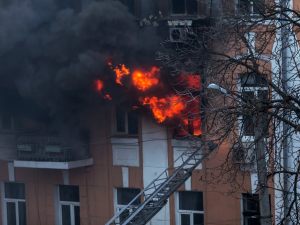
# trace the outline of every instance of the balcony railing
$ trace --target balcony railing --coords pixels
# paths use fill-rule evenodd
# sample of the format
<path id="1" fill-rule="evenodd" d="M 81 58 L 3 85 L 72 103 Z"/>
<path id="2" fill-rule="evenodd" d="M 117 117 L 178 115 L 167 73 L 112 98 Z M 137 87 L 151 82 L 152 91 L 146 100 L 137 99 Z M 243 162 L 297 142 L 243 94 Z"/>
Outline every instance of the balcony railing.
<path id="1" fill-rule="evenodd" d="M 48 136 L 26 135 L 22 135 L 17 137 L 17 142 L 16 146 L 17 152 L 17 156 L 18 160 L 35 161 L 41 161 L 62 162 L 66 162 L 84 159 L 88 158 L 89 156 L 87 144 L 83 144 L 83 142 L 77 143 L 76 147 L 72 147 L 64 142 L 61 137 L 53 136 Z"/>

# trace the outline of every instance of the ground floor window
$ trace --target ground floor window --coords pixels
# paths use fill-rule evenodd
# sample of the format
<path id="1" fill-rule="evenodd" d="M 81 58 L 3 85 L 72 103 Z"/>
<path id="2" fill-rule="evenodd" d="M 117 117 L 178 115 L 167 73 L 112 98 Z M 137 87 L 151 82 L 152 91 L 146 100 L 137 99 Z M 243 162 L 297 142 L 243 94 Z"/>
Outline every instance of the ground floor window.
<path id="1" fill-rule="evenodd" d="M 259 195 L 257 194 L 250 194 L 246 193 L 248 194 L 242 194 L 243 215 L 243 225 L 260 225 L 260 221 L 259 219 L 260 215 L 259 206 Z"/>
<path id="2" fill-rule="evenodd" d="M 181 191 L 177 193 L 177 202 L 176 206 L 177 216 L 177 224 L 180 225 L 204 225 L 204 216 L 203 197 L 203 193 L 201 192 L 189 191 Z"/>
<path id="3" fill-rule="evenodd" d="M 59 200 L 60 220 L 60 225 L 80 225 L 80 209 L 79 192 L 79 188 L 78 186 L 70 185 L 59 185 Z"/>
<path id="4" fill-rule="evenodd" d="M 26 212 L 25 191 L 25 184 L 21 183 L 10 182 L 6 182 L 5 184 L 4 182 L 4 213 L 5 211 L 4 220 L 4 225 L 26 225 Z"/>
<path id="5" fill-rule="evenodd" d="M 120 211 L 121 209 L 127 205 L 140 193 L 140 189 L 136 188 L 116 188 L 115 191 L 115 204 L 116 212 Z M 118 222 L 121 222 L 125 220 L 128 216 L 130 212 L 132 209 L 128 209 L 122 213 L 120 217 L 120 221 L 116 221 Z M 141 202 L 141 198 L 139 198 L 132 204 L 135 205 L 139 205 Z"/>

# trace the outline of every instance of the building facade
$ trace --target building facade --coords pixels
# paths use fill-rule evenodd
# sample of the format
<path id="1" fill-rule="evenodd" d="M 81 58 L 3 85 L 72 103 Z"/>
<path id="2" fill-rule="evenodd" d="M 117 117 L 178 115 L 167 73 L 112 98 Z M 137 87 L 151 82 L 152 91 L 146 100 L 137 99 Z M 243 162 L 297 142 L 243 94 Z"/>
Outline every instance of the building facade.
<path id="1" fill-rule="evenodd" d="M 112 104 L 84 110 L 81 114 L 79 126 L 89 131 L 88 140 L 82 135 L 71 145 L 55 135 L 38 132 L 40 125 L 31 120 L 22 122 L 26 126 L 19 129 L 17 119 L 1 110 L 0 149 L 0 182 L 1 186 L 0 199 L 0 224 L 5 225 L 103 225 L 117 212 L 125 206 L 142 190 L 163 171 L 167 169 L 170 175 L 177 165 L 175 161 L 182 153 L 194 147 L 195 142 L 174 136 L 174 129 L 156 122 L 151 116 L 142 113 L 136 114 Z M 244 225 L 259 224 L 259 214 L 258 197 L 256 193 L 257 173 L 247 169 L 237 171 L 236 184 L 220 179 L 220 171 L 216 170 L 227 158 L 229 146 L 224 143 L 209 158 L 197 166 L 192 175 L 170 198 L 165 207 L 154 217 L 150 220 L 149 225 L 207 225 L 211 224 L 222 225 Z M 244 12 L 255 15 L 257 9 L 252 1 L 191 0 L 147 1 L 121 0 L 140 21 L 152 14 L 160 18 L 158 22 L 163 25 L 162 36 L 177 44 L 186 37 L 186 26 L 200 25 L 207 26 L 207 22 L 211 18 Z M 80 5 L 88 4 L 88 1 L 77 1 L 72 7 L 80 11 Z M 250 136 L 254 136 L 252 130 L 247 130 Z M 68 1 L 60 7 L 68 7 Z M 273 197 L 270 204 L 274 206 Z M 135 203 L 141 203 L 142 198 Z"/>

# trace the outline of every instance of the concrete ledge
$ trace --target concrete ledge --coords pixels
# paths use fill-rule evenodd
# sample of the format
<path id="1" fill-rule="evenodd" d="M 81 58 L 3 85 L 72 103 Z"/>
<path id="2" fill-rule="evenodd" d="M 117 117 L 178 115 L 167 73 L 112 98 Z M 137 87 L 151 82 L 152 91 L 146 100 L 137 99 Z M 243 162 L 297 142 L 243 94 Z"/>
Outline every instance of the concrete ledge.
<path id="1" fill-rule="evenodd" d="M 92 158 L 88 158 L 88 159 L 79 160 L 75 161 L 65 162 L 60 162 L 40 161 L 27 161 L 15 160 L 13 161 L 14 167 L 21 168 L 28 168 L 47 169 L 53 169 L 66 170 L 76 168 L 84 167 L 93 165 L 93 160 Z"/>

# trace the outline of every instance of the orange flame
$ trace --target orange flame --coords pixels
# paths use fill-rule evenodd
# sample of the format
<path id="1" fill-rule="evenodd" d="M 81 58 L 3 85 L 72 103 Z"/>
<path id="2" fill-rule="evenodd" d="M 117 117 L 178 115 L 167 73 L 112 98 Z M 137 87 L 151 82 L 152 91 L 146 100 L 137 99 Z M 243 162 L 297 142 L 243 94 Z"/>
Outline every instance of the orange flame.
<path id="1" fill-rule="evenodd" d="M 201 125 L 201 120 L 199 117 L 198 119 L 194 119 L 193 122 L 193 135 L 198 136 L 202 134 Z"/>
<path id="2" fill-rule="evenodd" d="M 164 122 L 166 119 L 173 118 L 180 115 L 180 114 L 185 108 L 185 104 L 183 100 L 180 96 L 172 95 L 174 96 L 168 96 L 164 98 L 152 97 L 145 97 L 142 101 L 143 105 L 149 105 L 156 120 L 160 123 Z"/>
<path id="3" fill-rule="evenodd" d="M 95 84 L 96 91 L 101 92 L 103 90 L 104 84 L 102 80 L 98 79 L 94 81 L 94 86 Z"/>
<path id="4" fill-rule="evenodd" d="M 130 71 L 129 68 L 128 68 L 123 64 L 121 64 L 112 69 L 114 70 L 113 71 L 115 72 L 116 78 L 115 80 L 117 84 L 122 85 L 123 85 L 122 81 L 123 77 L 130 75 Z M 107 64 L 112 67 L 112 64 L 111 63 Z"/>
<path id="5" fill-rule="evenodd" d="M 160 70 L 158 67 L 154 66 L 153 66 L 149 72 L 143 72 L 139 70 L 135 70 L 132 75 L 132 78 L 133 84 L 137 89 L 141 91 L 145 91 L 155 86 L 159 83 L 158 74 Z"/>

